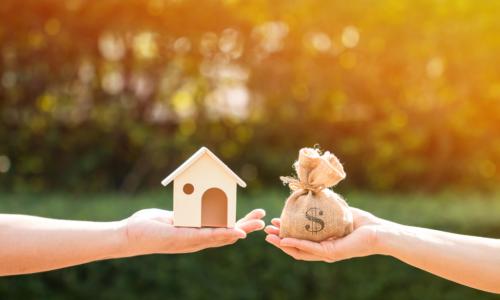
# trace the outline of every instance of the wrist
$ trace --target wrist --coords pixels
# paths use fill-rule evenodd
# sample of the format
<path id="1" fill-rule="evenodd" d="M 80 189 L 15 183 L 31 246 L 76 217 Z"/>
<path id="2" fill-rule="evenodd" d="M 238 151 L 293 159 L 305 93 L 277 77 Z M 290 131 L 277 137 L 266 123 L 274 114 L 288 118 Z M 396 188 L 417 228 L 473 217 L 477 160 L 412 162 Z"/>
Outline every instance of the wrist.
<path id="1" fill-rule="evenodd" d="M 136 214 L 123 220 L 119 221 L 120 225 L 121 246 L 119 256 L 122 257 L 129 257 L 157 253 L 156 245 L 154 242 L 155 239 L 150 238 L 148 239 L 143 236 L 148 232 L 143 223 L 145 221 L 140 218 L 136 217 Z"/>
<path id="2" fill-rule="evenodd" d="M 391 245 L 396 237 L 401 234 L 402 225 L 396 223 L 388 222 L 377 226 L 376 227 L 373 250 L 374 254 L 392 256 L 392 249 Z"/>
<path id="3" fill-rule="evenodd" d="M 108 222 L 106 224 L 106 230 L 109 231 L 110 240 L 111 244 L 109 256 L 105 258 L 117 258 L 130 256 L 129 253 L 129 246 L 127 230 L 127 223 L 125 219 L 120 221 Z"/>

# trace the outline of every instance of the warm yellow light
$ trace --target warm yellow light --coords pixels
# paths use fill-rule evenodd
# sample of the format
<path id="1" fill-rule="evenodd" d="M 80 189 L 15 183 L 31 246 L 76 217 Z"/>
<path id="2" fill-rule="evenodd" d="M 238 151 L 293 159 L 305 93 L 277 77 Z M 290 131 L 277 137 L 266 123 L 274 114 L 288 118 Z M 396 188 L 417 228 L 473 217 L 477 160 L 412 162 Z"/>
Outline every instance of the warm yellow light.
<path id="1" fill-rule="evenodd" d="M 146 59 L 150 59 L 156 57 L 158 53 L 158 48 L 156 43 L 155 38 L 152 32 L 142 32 L 134 37 L 133 41 L 133 45 L 134 53 L 137 58 Z"/>
<path id="2" fill-rule="evenodd" d="M 438 57 L 433 57 L 435 58 L 430 59 L 427 64 L 426 67 L 426 71 L 429 78 L 434 79 L 440 78 L 444 71 L 444 62 L 442 58 Z"/>
<path id="3" fill-rule="evenodd" d="M 346 27 L 345 27 L 342 33 L 341 38 L 342 44 L 347 48 L 353 48 L 357 46 L 359 42 L 360 36 L 359 32 L 357 28 L 353 26 L 348 26 Z"/>

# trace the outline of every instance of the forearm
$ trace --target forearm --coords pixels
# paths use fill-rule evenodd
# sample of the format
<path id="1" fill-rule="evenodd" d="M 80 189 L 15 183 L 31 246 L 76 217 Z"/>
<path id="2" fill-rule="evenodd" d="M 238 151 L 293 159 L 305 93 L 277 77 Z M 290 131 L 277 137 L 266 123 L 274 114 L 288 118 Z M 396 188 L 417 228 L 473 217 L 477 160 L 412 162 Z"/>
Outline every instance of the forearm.
<path id="1" fill-rule="evenodd" d="M 126 245 L 126 237 L 125 228 L 121 222 L 94 222 L 58 220 L 20 215 L 0 215 L 0 275 L 10 275 L 45 271 L 84 263 L 103 259 L 124 256 Z"/>
<path id="2" fill-rule="evenodd" d="M 393 224 L 389 226 L 383 226 L 378 235 L 378 247 L 381 254 L 390 255 L 416 267 L 453 281 L 475 288 L 500 294 L 500 240 L 461 235 L 427 229 Z"/>

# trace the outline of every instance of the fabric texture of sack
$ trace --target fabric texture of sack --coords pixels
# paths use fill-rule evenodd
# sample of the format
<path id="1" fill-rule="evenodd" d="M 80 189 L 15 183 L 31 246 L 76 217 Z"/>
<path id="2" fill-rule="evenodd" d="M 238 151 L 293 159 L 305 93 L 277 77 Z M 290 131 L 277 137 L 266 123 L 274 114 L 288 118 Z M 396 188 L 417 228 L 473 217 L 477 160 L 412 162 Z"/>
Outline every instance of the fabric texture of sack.
<path id="1" fill-rule="evenodd" d="M 319 149 L 309 148 L 304 148 L 299 151 L 299 157 L 294 166 L 298 178 L 286 177 L 281 177 L 282 182 L 287 184 L 293 192 L 286 201 L 281 217 L 280 238 L 290 237 L 309 240 L 317 242 L 333 238 L 343 237 L 353 231 L 353 217 L 348 205 L 344 199 L 330 189 L 346 177 L 343 167 L 335 155 L 329 152 L 321 153 Z"/>

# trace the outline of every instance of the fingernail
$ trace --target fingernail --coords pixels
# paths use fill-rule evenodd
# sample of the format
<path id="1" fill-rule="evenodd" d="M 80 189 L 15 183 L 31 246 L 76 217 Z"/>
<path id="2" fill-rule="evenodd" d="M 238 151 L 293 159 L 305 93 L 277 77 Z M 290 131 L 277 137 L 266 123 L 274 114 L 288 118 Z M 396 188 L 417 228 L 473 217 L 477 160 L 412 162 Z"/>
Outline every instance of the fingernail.
<path id="1" fill-rule="evenodd" d="M 266 211 L 264 209 L 260 208 L 253 210 L 254 218 L 262 218 L 266 215 Z"/>

